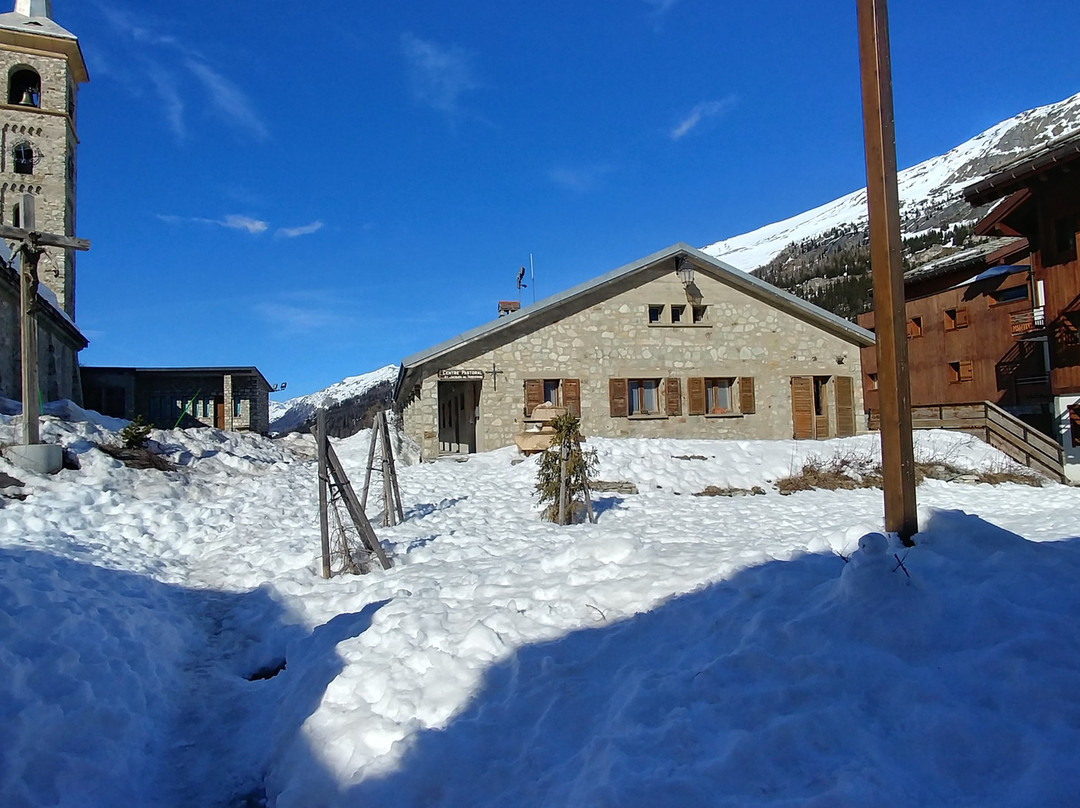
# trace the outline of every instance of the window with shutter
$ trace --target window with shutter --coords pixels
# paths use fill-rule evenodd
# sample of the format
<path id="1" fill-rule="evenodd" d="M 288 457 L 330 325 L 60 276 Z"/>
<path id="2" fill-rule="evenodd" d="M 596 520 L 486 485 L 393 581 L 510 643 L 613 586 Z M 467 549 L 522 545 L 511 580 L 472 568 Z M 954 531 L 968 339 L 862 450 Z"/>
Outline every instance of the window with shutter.
<path id="1" fill-rule="evenodd" d="M 666 411 L 669 416 L 680 416 L 682 413 L 681 390 L 681 386 L 679 378 L 673 377 L 665 380 L 665 387 Z"/>
<path id="2" fill-rule="evenodd" d="M 793 438 L 798 439 L 812 439 L 814 435 L 815 416 L 814 411 L 814 382 L 813 377 L 792 377 L 791 382 L 791 388 L 793 423 Z"/>
<path id="3" fill-rule="evenodd" d="M 836 435 L 840 437 L 854 436 L 856 430 L 855 421 L 854 396 L 854 389 L 852 377 L 838 375 L 835 379 L 836 419 L 837 417 Z"/>
<path id="4" fill-rule="evenodd" d="M 626 379 L 614 379 L 609 379 L 609 405 L 611 417 L 627 417 L 629 413 L 628 394 L 628 385 Z"/>
<path id="5" fill-rule="evenodd" d="M 756 411 L 756 405 L 754 377 L 740 377 L 738 381 L 739 397 L 739 409 L 742 414 L 754 414 Z"/>
<path id="6" fill-rule="evenodd" d="M 688 415 L 704 415 L 706 410 L 705 379 L 700 377 L 692 377 L 687 379 L 688 387 Z"/>
<path id="7" fill-rule="evenodd" d="M 568 412 L 580 418 L 581 414 L 580 399 L 580 381 L 577 379 L 562 379 L 562 405 L 567 407 Z"/>
<path id="8" fill-rule="evenodd" d="M 544 402 L 544 387 L 543 380 L 539 379 L 530 379 L 525 381 L 524 385 L 525 391 L 525 417 L 531 416 L 534 408 Z"/>

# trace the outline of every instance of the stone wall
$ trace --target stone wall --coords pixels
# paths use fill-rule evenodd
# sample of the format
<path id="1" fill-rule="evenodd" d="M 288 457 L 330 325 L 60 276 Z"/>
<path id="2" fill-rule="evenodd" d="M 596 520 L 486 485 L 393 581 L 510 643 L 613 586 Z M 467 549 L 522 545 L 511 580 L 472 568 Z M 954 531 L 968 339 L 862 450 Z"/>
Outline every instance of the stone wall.
<path id="1" fill-rule="evenodd" d="M 76 83 L 71 79 L 66 58 L 29 51 L 0 50 L 0 170 L 0 221 L 8 225 L 13 224 L 14 205 L 22 203 L 23 194 L 34 196 L 37 230 L 64 235 L 75 235 L 75 183 L 77 139 L 69 109 L 74 113 Z M 73 319 L 75 310 L 75 251 L 49 248 L 39 261 L 40 281 L 53 290 L 64 311 Z M 36 71 L 41 79 L 40 106 L 31 107 L 8 103 L 8 81 L 13 72 L 26 66 Z M 31 174 L 15 173 L 14 148 L 24 141 L 34 149 L 35 162 Z"/>
<path id="2" fill-rule="evenodd" d="M 586 435 L 621 437 L 744 438 L 779 439 L 792 437 L 791 376 L 851 376 L 857 429 L 863 430 L 859 346 L 699 272 L 696 283 L 705 311 L 703 322 L 671 325 L 670 305 L 686 305 L 686 320 L 692 317 L 686 291 L 673 271 L 454 366 L 462 370 L 484 371 L 477 428 L 477 451 L 484 451 L 512 444 L 514 435 L 523 431 L 525 379 L 538 378 L 574 378 L 580 380 L 582 429 Z M 609 407 L 609 378 L 667 378 L 681 379 L 681 417 L 612 417 Z M 686 378 L 690 377 L 755 378 L 756 412 L 723 417 L 689 416 Z M 438 377 L 433 371 L 421 383 L 420 394 L 403 409 L 406 432 L 421 445 L 425 460 L 438 454 Z M 664 306 L 662 322 L 650 325 L 648 311 L 653 305 Z M 835 404 L 830 383 L 826 410 L 835 418 Z"/>
<path id="3" fill-rule="evenodd" d="M 50 310 L 50 304 L 40 299 L 39 304 L 38 331 L 39 380 L 42 397 L 47 401 L 69 399 L 81 404 L 82 398 L 77 355 L 83 344 L 76 342 L 70 324 L 61 324 L 61 314 Z M 20 291 L 16 273 L 7 267 L 0 267 L 0 397 L 22 400 L 21 335 L 19 316 Z"/>

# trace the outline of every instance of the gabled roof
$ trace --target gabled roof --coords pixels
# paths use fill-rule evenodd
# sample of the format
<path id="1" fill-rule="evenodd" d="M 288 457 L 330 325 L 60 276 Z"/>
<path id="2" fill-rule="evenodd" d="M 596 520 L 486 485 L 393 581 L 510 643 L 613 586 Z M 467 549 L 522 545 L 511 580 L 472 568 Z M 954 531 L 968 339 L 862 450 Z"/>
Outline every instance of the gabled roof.
<path id="1" fill-rule="evenodd" d="M 487 323 L 408 357 L 402 361 L 394 397 L 399 400 L 403 390 L 410 390 L 421 371 L 429 365 L 439 369 L 453 366 L 557 321 L 617 294 L 673 271 L 678 260 L 685 258 L 692 262 L 694 269 L 787 313 L 860 346 L 871 346 L 876 340 L 871 332 L 686 244 L 679 242 L 669 247 Z"/>
<path id="2" fill-rule="evenodd" d="M 1080 159 L 1080 130 L 1076 130 L 1053 140 L 1027 153 L 1016 160 L 1006 165 L 993 174 L 965 188 L 963 194 L 972 205 L 982 205 L 1020 189 L 1030 182 L 1034 177 L 1060 165 Z"/>

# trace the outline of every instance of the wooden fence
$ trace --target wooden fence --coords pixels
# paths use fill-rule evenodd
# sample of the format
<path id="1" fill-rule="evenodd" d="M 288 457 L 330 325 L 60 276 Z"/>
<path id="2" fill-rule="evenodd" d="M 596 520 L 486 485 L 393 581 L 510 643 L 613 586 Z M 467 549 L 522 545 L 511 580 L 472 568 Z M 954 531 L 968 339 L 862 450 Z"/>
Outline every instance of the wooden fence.
<path id="1" fill-rule="evenodd" d="M 1014 460 L 1058 482 L 1066 482 L 1064 470 L 1064 449 L 1058 442 L 989 401 L 975 403 L 917 406 L 912 408 L 913 429 L 949 429 L 974 435 L 1003 452 Z M 871 409 L 869 426 L 873 430 L 879 429 L 879 413 Z"/>

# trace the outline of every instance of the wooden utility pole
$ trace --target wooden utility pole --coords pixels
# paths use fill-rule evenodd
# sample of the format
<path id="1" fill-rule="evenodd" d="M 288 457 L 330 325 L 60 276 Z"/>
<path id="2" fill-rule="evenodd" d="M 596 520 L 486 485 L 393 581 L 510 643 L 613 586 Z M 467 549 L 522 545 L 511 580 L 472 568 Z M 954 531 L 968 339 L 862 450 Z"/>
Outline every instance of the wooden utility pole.
<path id="1" fill-rule="evenodd" d="M 19 242 L 12 251 L 21 256 L 20 279 L 21 298 L 20 305 L 22 385 L 23 431 L 23 444 L 29 446 L 38 444 L 40 440 L 39 374 L 37 340 L 38 262 L 46 247 L 57 247 L 66 249 L 89 250 L 89 241 L 71 237 L 38 232 L 34 229 L 33 198 L 27 195 L 23 197 L 21 212 L 25 229 L 0 225 L 0 237 Z"/>
<path id="2" fill-rule="evenodd" d="M 898 533 L 902 541 L 909 545 L 918 528 L 916 507 L 910 385 L 907 352 L 906 321 L 895 147 L 894 118 L 886 0 L 856 0 L 857 4 L 868 200 L 881 425 L 880 429 L 884 488 L 885 530 Z"/>

